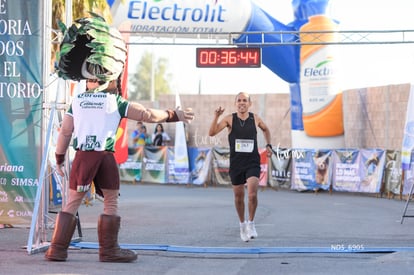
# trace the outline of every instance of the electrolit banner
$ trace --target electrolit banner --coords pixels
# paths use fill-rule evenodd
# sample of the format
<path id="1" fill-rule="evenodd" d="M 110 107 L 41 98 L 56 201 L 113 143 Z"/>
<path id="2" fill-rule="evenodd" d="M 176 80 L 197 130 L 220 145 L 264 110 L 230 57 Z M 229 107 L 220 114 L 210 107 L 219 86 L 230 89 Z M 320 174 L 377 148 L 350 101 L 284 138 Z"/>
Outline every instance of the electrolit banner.
<path id="1" fill-rule="evenodd" d="M 307 135 L 312 136 L 321 137 L 342 135 L 344 131 L 343 127 L 342 104 L 342 95 L 337 78 L 339 77 L 339 71 L 337 59 L 339 55 L 336 53 L 337 47 L 330 45 L 309 45 L 305 44 L 301 46 L 300 57 L 301 66 L 300 75 L 301 97 L 303 112 L 303 117 L 304 129 Z M 300 35 L 301 42 L 315 42 L 315 35 L 307 33 L 313 31 L 336 30 L 337 26 L 331 19 L 323 15 L 316 15 L 309 18 L 309 22 L 303 25 L 300 29 L 302 33 Z M 328 42 L 337 41 L 336 35 L 329 33 L 318 34 L 318 40 Z"/>
<path id="2" fill-rule="evenodd" d="M 177 37 L 184 37 L 189 33 L 206 33 L 210 34 L 228 32 L 243 33 L 234 39 L 233 44 L 243 46 L 249 43 L 275 43 L 279 46 L 270 46 L 262 45 L 262 64 L 268 67 L 271 71 L 290 84 L 291 102 L 291 113 L 292 147 L 299 148 L 309 148 L 330 149 L 341 148 L 345 147 L 342 107 L 342 92 L 339 87 L 340 70 L 338 64 L 338 55 L 332 46 L 322 45 L 298 45 L 296 41 L 307 42 L 312 38 L 306 32 L 333 31 L 338 30 L 338 24 L 326 15 L 329 0 L 292 0 L 292 7 L 295 18 L 293 22 L 286 25 L 271 16 L 250 0 L 191 0 L 183 1 L 161 0 L 108 0 L 113 15 L 115 27 L 127 21 L 131 23 L 131 31 L 142 34 L 146 32 L 160 36 L 173 34 Z M 315 41 L 321 42 L 331 42 L 336 39 L 333 35 L 328 33 Z"/>
<path id="3" fill-rule="evenodd" d="M 107 2 L 112 2 L 111 9 L 113 16 L 113 23 L 116 27 L 126 21 L 131 21 L 131 31 L 139 32 L 173 33 L 178 35 L 192 32 L 203 33 L 240 32 L 244 30 L 251 16 L 252 5 L 250 0 L 241 0 L 237 1 L 231 0 L 207 0 L 203 1 L 185 0 L 178 1 L 168 0 L 131 0 L 129 1 L 119 0 Z"/>

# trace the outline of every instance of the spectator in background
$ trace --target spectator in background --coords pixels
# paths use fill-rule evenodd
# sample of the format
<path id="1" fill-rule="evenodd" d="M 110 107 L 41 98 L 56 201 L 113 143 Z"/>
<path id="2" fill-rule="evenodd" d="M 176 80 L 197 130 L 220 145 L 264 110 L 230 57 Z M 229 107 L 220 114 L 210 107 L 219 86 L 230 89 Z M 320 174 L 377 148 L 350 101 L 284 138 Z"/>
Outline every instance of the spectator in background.
<path id="1" fill-rule="evenodd" d="M 138 141 L 140 136 L 141 130 L 141 129 L 144 125 L 142 121 L 138 121 L 136 124 L 136 129 L 132 132 L 131 136 L 132 142 L 133 147 L 136 148 L 138 145 Z"/>
<path id="2" fill-rule="evenodd" d="M 155 128 L 154 132 L 152 136 L 152 144 L 155 146 L 164 146 L 169 145 L 169 143 L 171 140 L 170 136 L 165 132 L 162 124 L 160 123 L 158 123 Z"/>
<path id="3" fill-rule="evenodd" d="M 147 129 L 145 125 L 142 125 L 141 127 L 141 131 L 138 137 L 137 144 L 139 146 L 150 145 L 152 144 L 152 140 L 150 135 L 147 133 Z"/>

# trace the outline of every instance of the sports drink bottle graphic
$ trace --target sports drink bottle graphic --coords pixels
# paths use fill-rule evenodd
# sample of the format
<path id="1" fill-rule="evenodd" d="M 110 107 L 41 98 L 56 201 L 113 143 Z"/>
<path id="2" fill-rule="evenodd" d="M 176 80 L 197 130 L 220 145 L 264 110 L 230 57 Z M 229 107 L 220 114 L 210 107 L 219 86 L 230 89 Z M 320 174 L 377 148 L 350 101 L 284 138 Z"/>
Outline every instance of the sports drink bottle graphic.
<path id="1" fill-rule="evenodd" d="M 301 96 L 303 111 L 303 124 L 305 133 L 310 136 L 317 137 L 326 137 L 343 135 L 344 131 L 343 122 L 342 99 L 342 92 L 340 88 L 338 59 L 337 46 L 324 44 L 318 44 L 318 42 L 333 42 L 337 41 L 337 35 L 331 31 L 337 30 L 337 25 L 328 17 L 324 15 L 315 15 L 309 17 L 309 22 L 303 25 L 300 29 L 300 38 L 302 45 L 300 51 L 300 78 Z"/>

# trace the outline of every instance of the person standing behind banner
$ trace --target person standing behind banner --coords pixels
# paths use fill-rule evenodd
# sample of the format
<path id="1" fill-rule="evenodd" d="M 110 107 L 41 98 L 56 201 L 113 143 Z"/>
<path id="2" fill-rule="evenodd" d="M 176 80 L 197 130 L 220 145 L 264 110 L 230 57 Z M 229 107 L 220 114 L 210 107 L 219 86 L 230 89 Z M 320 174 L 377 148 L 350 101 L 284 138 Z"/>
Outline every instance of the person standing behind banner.
<path id="1" fill-rule="evenodd" d="M 152 143 L 151 136 L 147 133 L 147 129 L 145 125 L 144 125 L 141 127 L 141 131 L 138 137 L 137 144 L 139 146 L 151 145 Z"/>
<path id="2" fill-rule="evenodd" d="M 215 110 L 214 117 L 209 130 L 209 136 L 215 136 L 225 128 L 228 130 L 228 139 L 230 147 L 230 164 L 229 173 L 233 189 L 235 206 L 240 224 L 240 236 L 242 240 L 246 242 L 258 236 L 255 226 L 254 220 L 258 203 L 257 194 L 261 169 L 260 164 L 260 157 L 257 144 L 257 126 L 262 130 L 266 141 L 267 156 L 270 157 L 272 153 L 271 139 L 271 135 L 268 127 L 259 116 L 248 111 L 252 104 L 249 94 L 244 92 L 240 92 L 235 99 L 236 112 L 225 116 L 218 122 L 219 118 L 223 113 L 225 109 L 220 106 Z M 247 185 L 248 197 L 248 220 L 245 219 L 245 185 Z"/>
<path id="3" fill-rule="evenodd" d="M 131 136 L 132 142 L 133 147 L 136 148 L 138 146 L 138 142 L 141 131 L 141 129 L 144 125 L 142 121 L 138 121 L 136 124 L 136 129 L 132 132 Z"/>
<path id="4" fill-rule="evenodd" d="M 103 197 L 103 213 L 99 216 L 97 229 L 99 244 L 99 262 L 131 262 L 137 260 L 137 255 L 134 251 L 120 248 L 118 241 L 118 234 L 120 227 L 120 217 L 118 213 L 118 201 L 120 185 L 120 179 L 118 167 L 114 155 L 114 148 L 117 129 L 122 118 L 126 118 L 150 123 L 182 121 L 189 124 L 194 118 L 194 114 L 191 109 L 182 110 L 178 108 L 174 110 L 164 110 L 147 108 L 140 104 L 125 100 L 118 91 L 122 91 L 120 78 L 116 80 L 110 81 L 106 90 L 94 92 L 101 84 L 97 80 L 87 79 L 87 91 L 75 97 L 63 119 L 61 130 L 58 136 L 55 155 L 56 159 L 56 171 L 61 176 L 65 176 L 63 167 L 66 153 L 73 135 L 73 145 L 76 151 L 69 177 L 69 187 L 67 203 L 57 215 L 55 226 L 50 246 L 44 255 L 46 259 L 52 261 L 66 261 L 68 255 L 67 251 L 77 224 L 76 214 L 81 203 L 93 183 L 97 194 Z"/>
<path id="5" fill-rule="evenodd" d="M 170 136 L 165 132 L 162 124 L 160 123 L 156 125 L 154 132 L 152 136 L 152 144 L 155 146 L 164 146 L 169 145 L 169 143 L 171 140 Z"/>

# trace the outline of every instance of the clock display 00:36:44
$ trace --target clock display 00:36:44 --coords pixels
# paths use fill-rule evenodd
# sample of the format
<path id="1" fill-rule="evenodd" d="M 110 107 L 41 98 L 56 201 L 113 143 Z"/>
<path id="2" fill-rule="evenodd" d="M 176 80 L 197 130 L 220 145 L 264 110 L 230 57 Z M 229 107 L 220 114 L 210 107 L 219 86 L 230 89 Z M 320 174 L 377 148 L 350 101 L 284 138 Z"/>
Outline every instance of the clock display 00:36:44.
<path id="1" fill-rule="evenodd" d="M 221 47 L 217 48 L 196 48 L 196 66 L 200 68 L 213 68 L 234 67 L 232 68 L 238 67 L 257 68 L 261 67 L 261 48 L 240 48 Z"/>

